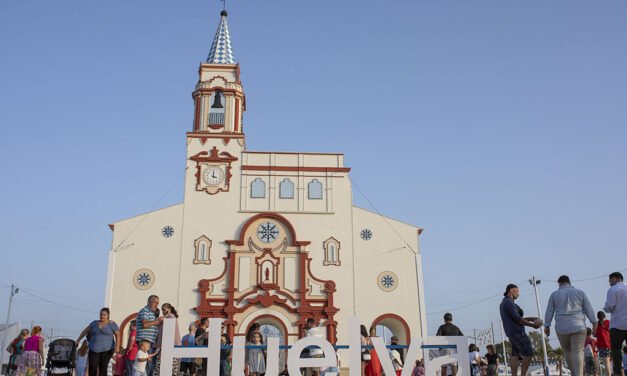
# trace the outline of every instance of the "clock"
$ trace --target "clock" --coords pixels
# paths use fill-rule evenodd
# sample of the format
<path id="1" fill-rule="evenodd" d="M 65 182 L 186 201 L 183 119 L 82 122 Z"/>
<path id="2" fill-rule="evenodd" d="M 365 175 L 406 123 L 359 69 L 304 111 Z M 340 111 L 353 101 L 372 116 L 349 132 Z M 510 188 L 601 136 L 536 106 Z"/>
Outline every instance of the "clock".
<path id="1" fill-rule="evenodd" d="M 208 185 L 212 186 L 216 186 L 223 182 L 225 177 L 225 173 L 220 167 L 214 166 L 207 166 L 204 170 L 202 176 L 203 181 Z"/>
<path id="2" fill-rule="evenodd" d="M 266 222 L 259 225 L 257 229 L 257 236 L 261 241 L 266 243 L 270 243 L 274 241 L 278 238 L 280 232 L 278 227 L 274 223 L 270 222 Z"/>
<path id="3" fill-rule="evenodd" d="M 190 157 L 190 160 L 196 162 L 196 171 L 194 175 L 196 179 L 196 191 L 203 191 L 210 195 L 214 195 L 220 192 L 228 192 L 230 187 L 232 162 L 236 161 L 239 159 L 225 151 L 219 151 L 215 146 L 208 151 L 202 151 Z"/>

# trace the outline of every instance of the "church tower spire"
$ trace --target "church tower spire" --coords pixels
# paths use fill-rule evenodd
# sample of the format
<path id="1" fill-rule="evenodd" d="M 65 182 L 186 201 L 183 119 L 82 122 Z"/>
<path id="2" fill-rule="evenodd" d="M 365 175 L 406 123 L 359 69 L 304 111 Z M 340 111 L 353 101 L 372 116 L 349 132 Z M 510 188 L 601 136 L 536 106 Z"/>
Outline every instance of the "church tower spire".
<path id="1" fill-rule="evenodd" d="M 210 64 L 236 64 L 232 49 L 229 30 L 228 27 L 227 18 L 228 14 L 226 10 L 221 11 L 221 18 L 206 62 Z"/>
<path id="2" fill-rule="evenodd" d="M 220 21 L 207 58 L 205 62 L 200 64 L 199 73 L 199 80 L 192 95 L 194 102 L 195 110 L 194 115 L 193 134 L 202 134 L 203 138 L 209 137 L 213 138 L 222 137 L 232 139 L 240 137 L 243 144 L 243 113 L 245 109 L 245 98 L 240 78 L 239 66 L 236 61 L 233 53 L 227 19 L 227 10 L 222 10 L 220 14 Z"/>

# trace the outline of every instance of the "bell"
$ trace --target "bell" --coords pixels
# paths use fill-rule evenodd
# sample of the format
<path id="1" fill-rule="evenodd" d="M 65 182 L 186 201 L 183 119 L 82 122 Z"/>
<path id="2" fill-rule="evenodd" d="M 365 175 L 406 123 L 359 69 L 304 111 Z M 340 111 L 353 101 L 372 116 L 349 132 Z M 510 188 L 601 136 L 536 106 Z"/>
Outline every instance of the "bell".
<path id="1" fill-rule="evenodd" d="M 221 102 L 221 97 L 222 97 L 220 93 L 216 93 L 213 105 L 212 104 L 211 108 L 223 108 L 223 106 Z"/>

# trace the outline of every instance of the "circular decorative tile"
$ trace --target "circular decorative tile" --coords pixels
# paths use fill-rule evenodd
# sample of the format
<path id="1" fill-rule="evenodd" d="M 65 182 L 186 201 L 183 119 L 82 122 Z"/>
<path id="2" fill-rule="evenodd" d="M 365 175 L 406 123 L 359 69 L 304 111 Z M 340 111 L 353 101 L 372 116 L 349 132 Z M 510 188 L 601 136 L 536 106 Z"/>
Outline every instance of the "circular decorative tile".
<path id="1" fill-rule="evenodd" d="M 384 291 L 388 292 L 392 291 L 396 289 L 398 285 L 398 278 L 396 274 L 392 272 L 388 271 L 384 271 L 379 274 L 377 278 L 377 283 L 380 288 Z"/>
<path id="2" fill-rule="evenodd" d="M 168 238 L 172 237 L 174 233 L 174 229 L 173 227 L 168 225 L 168 226 L 163 227 L 162 231 L 162 235 L 167 238 Z"/>
<path id="3" fill-rule="evenodd" d="M 259 225 L 257 231 L 257 235 L 259 239 L 263 242 L 268 243 L 275 241 L 278 237 L 280 232 L 278 227 L 274 223 L 270 222 L 264 222 Z"/>
<path id="4" fill-rule="evenodd" d="M 371 239 L 373 235 L 372 231 L 369 229 L 362 229 L 360 233 L 361 238 L 366 241 Z"/>
<path id="5" fill-rule="evenodd" d="M 144 268 L 137 270 L 134 274 L 133 279 L 133 283 L 135 287 L 141 290 L 146 290 L 153 286 L 155 281 L 155 277 L 154 273 L 149 269 Z"/>

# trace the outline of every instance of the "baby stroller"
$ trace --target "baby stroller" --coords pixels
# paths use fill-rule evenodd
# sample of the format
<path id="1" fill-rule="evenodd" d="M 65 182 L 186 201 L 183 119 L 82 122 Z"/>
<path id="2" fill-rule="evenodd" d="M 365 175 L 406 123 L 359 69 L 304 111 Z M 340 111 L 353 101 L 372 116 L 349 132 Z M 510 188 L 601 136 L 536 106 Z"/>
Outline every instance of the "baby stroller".
<path id="1" fill-rule="evenodd" d="M 56 339 L 51 342 L 48 349 L 46 364 L 47 376 L 72 376 L 75 367 L 76 343 L 70 339 Z"/>

